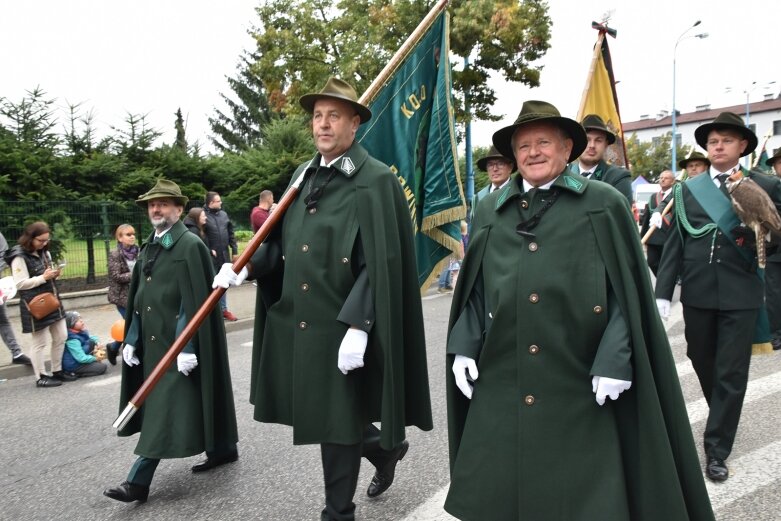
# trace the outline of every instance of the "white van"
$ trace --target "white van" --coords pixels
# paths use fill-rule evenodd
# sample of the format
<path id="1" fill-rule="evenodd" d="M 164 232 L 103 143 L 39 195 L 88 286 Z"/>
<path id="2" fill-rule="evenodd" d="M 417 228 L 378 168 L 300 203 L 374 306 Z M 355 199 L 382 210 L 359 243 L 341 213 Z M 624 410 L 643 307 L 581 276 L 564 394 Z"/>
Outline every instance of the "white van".
<path id="1" fill-rule="evenodd" d="M 634 190 L 634 203 L 639 215 L 641 216 L 649 200 L 651 195 L 656 194 L 660 191 L 660 185 L 655 183 L 649 183 L 636 186 Z"/>

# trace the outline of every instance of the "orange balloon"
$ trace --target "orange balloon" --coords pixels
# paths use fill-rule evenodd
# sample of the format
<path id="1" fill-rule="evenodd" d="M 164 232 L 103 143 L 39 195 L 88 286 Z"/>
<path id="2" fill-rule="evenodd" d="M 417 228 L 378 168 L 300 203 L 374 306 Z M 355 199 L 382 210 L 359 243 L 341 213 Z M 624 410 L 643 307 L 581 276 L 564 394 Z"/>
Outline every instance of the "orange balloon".
<path id="1" fill-rule="evenodd" d="M 124 319 L 119 319 L 112 325 L 111 330 L 111 335 L 112 339 L 118 342 L 122 342 L 124 339 L 124 335 L 125 323 Z"/>

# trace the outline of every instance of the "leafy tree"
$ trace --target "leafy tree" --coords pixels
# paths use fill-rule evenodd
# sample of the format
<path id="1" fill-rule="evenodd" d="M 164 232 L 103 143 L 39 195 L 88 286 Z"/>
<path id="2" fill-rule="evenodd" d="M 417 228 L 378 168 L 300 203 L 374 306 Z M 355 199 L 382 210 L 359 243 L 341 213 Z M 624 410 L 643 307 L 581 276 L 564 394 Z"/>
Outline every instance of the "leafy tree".
<path id="1" fill-rule="evenodd" d="M 296 101 L 302 94 L 319 88 L 328 76 L 337 75 L 354 84 L 358 92 L 364 91 L 436 2 L 415 0 L 341 0 L 334 5 L 331 0 L 267 0 L 256 10 L 262 23 L 251 31 L 257 44 L 252 70 L 265 84 L 272 109 L 280 113 L 299 112 Z M 451 50 L 459 56 L 475 56 L 468 70 L 454 74 L 454 88 L 460 95 L 469 92 L 472 115 L 479 119 L 499 119 L 490 113 L 495 100 L 494 91 L 486 84 L 490 72 L 501 72 L 508 80 L 538 86 L 541 65 L 531 65 L 544 55 L 549 46 L 551 20 L 547 13 L 547 4 L 542 0 L 453 0 L 449 7 L 451 15 Z"/>
<path id="2" fill-rule="evenodd" d="M 215 115 L 208 121 L 215 136 L 209 138 L 217 150 L 239 152 L 259 145 L 262 140 L 262 127 L 270 121 L 272 115 L 263 83 L 260 78 L 252 69 L 252 65 L 259 57 L 254 53 L 246 53 L 240 60 L 238 76 L 234 78 L 227 77 L 228 84 L 236 99 L 220 92 L 220 96 L 229 110 L 229 115 L 215 108 Z"/>
<path id="3" fill-rule="evenodd" d="M 672 141 L 672 133 L 668 132 L 654 141 L 646 142 L 640 142 L 635 132 L 626 141 L 626 150 L 633 177 L 641 175 L 650 182 L 655 182 L 662 171 L 670 169 L 672 161 L 671 145 Z M 684 158 L 689 151 L 679 145 L 676 152 L 678 158 Z"/>
<path id="4" fill-rule="evenodd" d="M 313 156 L 314 152 L 311 131 L 303 118 L 291 117 L 283 119 L 274 119 L 264 127 L 264 142 L 261 147 L 249 150 L 241 154 L 227 153 L 221 158 L 213 158 L 218 175 L 227 179 L 234 189 L 221 191 L 226 207 L 233 218 L 239 215 L 248 215 L 251 208 L 257 204 L 259 193 L 265 189 L 271 190 L 278 200 L 289 184 L 292 174 L 299 165 Z"/>

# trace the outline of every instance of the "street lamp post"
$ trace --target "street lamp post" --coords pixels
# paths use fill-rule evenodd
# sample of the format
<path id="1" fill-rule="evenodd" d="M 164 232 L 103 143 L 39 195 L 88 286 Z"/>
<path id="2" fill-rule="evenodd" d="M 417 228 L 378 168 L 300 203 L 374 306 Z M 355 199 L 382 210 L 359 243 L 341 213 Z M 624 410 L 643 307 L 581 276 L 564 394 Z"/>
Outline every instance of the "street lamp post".
<path id="1" fill-rule="evenodd" d="M 677 172 L 677 150 L 676 127 L 676 58 L 678 45 L 689 31 L 700 24 L 702 20 L 698 20 L 683 32 L 678 38 L 674 46 L 673 65 L 673 85 L 672 108 L 672 138 L 671 142 L 672 154 L 672 165 L 671 169 L 673 172 Z M 698 33 L 700 34 L 689 36 L 690 37 L 701 39 L 708 37 L 708 33 Z"/>

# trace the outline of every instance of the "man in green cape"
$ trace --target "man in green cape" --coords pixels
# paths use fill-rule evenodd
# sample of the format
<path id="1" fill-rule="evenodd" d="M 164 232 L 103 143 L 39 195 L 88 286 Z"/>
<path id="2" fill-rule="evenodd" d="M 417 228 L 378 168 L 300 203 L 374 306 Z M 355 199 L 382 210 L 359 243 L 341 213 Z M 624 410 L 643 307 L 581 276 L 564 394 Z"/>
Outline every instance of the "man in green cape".
<path id="1" fill-rule="evenodd" d="M 460 519 L 472 521 L 546 520 L 555 521 L 608 519 L 614 521 L 646 519 L 713 520 L 670 347 L 655 306 L 650 281 L 637 232 L 626 198 L 608 186 L 573 174 L 566 166 L 586 147 L 584 128 L 544 101 L 526 101 L 515 123 L 494 133 L 492 142 L 504 156 L 515 157 L 519 172 L 505 188 L 486 197 L 477 208 L 468 249 L 452 304 L 447 345 L 447 388 L 451 483 L 444 509 Z"/>
<path id="2" fill-rule="evenodd" d="M 189 457 L 206 451 L 206 460 L 192 467 L 192 472 L 201 472 L 237 460 L 237 429 L 224 326 L 220 309 L 215 308 L 203 322 L 197 333 L 178 356 L 176 366 L 169 367 L 140 409 L 119 433 L 122 437 L 141 432 L 135 452 L 138 456 L 125 481 L 118 486 L 104 491 L 104 495 L 122 502 L 146 501 L 153 476 L 160 459 Z M 155 230 L 141 250 L 133 269 L 127 304 L 120 401 L 120 413 L 211 292 L 209 286 L 214 274 L 208 249 L 197 236 L 188 232 L 180 218 L 187 200 L 175 183 L 161 178 L 152 189 L 138 198 L 136 202 L 147 209 L 150 221 Z"/>
<path id="3" fill-rule="evenodd" d="M 290 205 L 274 237 L 268 238 L 252 258 L 249 268 L 236 275 L 229 264 L 224 265 L 214 282 L 221 287 L 238 284 L 249 272 L 258 282 L 250 398 L 257 421 L 292 425 L 294 444 L 320 444 L 325 482 L 325 508 L 320 515 L 323 520 L 354 520 L 354 496 L 362 455 L 377 468 L 366 493 L 372 498 L 384 492 L 393 481 L 396 464 L 406 454 L 405 425 L 415 425 L 425 431 L 432 428 L 424 334 L 410 213 L 397 176 L 354 141 L 357 127 L 371 118 L 370 110 L 358 102 L 354 89 L 342 80 L 332 77 L 320 92 L 303 96 L 299 102 L 312 116 L 312 130 L 318 154 L 295 170 L 293 180 L 306 173 L 299 197 Z M 371 423 L 380 421 L 381 432 Z"/>

